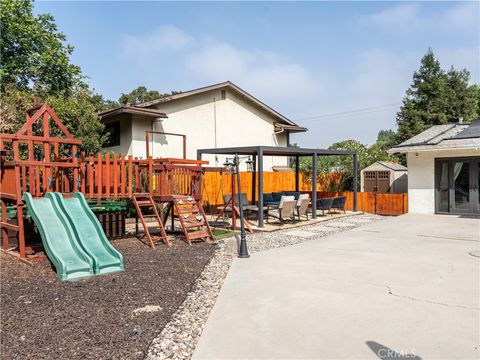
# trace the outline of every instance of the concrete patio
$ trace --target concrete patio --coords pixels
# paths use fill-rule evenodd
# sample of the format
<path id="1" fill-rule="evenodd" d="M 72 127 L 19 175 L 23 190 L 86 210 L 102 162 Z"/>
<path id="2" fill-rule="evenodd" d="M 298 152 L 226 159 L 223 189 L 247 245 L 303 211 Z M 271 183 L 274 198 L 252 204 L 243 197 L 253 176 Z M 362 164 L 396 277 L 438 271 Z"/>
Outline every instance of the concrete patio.
<path id="1" fill-rule="evenodd" d="M 479 248 L 480 220 L 453 216 L 404 215 L 318 239 L 287 247 L 256 253 L 249 259 L 235 259 L 216 304 L 205 327 L 193 359 L 282 359 L 375 359 L 379 358 L 440 359 L 477 359 L 479 355 L 479 309 L 480 259 L 468 253 Z"/>

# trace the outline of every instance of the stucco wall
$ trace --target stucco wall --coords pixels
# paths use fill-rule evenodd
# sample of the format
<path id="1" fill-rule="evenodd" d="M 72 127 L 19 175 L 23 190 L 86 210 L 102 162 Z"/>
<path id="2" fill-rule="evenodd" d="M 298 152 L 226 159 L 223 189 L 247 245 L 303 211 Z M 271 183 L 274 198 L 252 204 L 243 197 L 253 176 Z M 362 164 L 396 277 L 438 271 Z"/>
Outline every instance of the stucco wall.
<path id="1" fill-rule="evenodd" d="M 287 137 L 286 133 L 274 135 L 273 121 L 268 115 L 254 107 L 234 94 L 227 91 L 225 99 L 222 99 L 221 90 L 204 93 L 179 100 L 157 105 L 157 108 L 168 115 L 168 119 L 161 119 L 155 122 L 155 130 L 159 131 L 186 134 L 187 138 L 187 158 L 196 159 L 196 150 L 202 148 L 228 147 L 258 145 L 273 146 L 287 146 Z M 170 157 L 182 157 L 182 137 L 154 135 L 154 144 L 149 146 L 153 156 Z M 133 135 L 132 150 L 135 156 L 146 157 L 145 140 L 145 130 L 151 129 L 152 120 L 134 118 L 132 131 Z M 264 157 L 264 168 L 269 171 L 273 165 L 287 165 L 287 158 L 280 158 Z M 204 159 L 210 161 L 210 165 L 219 166 L 223 164 L 225 157 L 221 156 L 215 162 L 215 156 L 208 156 L 204 155 Z"/>
<path id="2" fill-rule="evenodd" d="M 104 151 L 110 151 L 118 154 L 122 154 L 127 155 L 132 154 L 132 118 L 130 114 L 122 114 L 114 119 L 105 121 L 106 124 L 113 122 L 120 121 L 120 146 L 108 147 L 101 149 Z"/>
<path id="3" fill-rule="evenodd" d="M 409 213 L 420 213 L 431 214 L 435 212 L 435 186 L 434 163 L 436 158 L 471 156 L 480 156 L 480 150 L 470 150 L 454 151 L 456 150 L 429 152 L 425 151 L 416 153 L 412 152 L 407 154 L 408 178 Z"/>

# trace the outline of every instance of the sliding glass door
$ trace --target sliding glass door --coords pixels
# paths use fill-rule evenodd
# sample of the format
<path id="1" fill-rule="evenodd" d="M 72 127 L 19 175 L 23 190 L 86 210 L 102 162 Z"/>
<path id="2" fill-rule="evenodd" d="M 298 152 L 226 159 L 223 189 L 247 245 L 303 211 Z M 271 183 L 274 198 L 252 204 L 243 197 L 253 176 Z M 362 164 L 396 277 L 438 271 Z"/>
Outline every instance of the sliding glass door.
<path id="1" fill-rule="evenodd" d="M 454 158 L 436 159 L 435 166 L 435 180 L 436 184 L 435 201 L 436 213 L 465 214 L 480 214 L 480 198 L 479 194 L 480 178 L 480 158 L 476 157 Z"/>

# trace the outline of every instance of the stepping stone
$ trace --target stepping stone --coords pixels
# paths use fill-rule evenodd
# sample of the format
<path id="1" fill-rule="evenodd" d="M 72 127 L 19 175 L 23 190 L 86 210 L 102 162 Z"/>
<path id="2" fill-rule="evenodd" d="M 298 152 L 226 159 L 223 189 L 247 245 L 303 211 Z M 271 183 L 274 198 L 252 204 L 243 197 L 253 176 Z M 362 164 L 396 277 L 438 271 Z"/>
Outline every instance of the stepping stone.
<path id="1" fill-rule="evenodd" d="M 354 219 L 356 218 L 353 218 L 345 220 L 352 223 L 367 223 L 373 221 L 370 219 L 360 218 Z"/>
<path id="2" fill-rule="evenodd" d="M 145 313 L 157 312 L 163 309 L 159 306 L 155 305 L 146 305 L 146 306 L 132 310 L 134 314 Z"/>
<path id="3" fill-rule="evenodd" d="M 330 227 L 342 228 L 355 226 L 354 224 L 345 222 L 334 221 L 330 222 L 331 221 L 327 222 L 323 225 Z"/>
<path id="4" fill-rule="evenodd" d="M 282 235 L 297 237 L 306 238 L 311 237 L 317 235 L 316 233 L 308 231 L 300 230 L 294 230 L 286 232 Z"/>

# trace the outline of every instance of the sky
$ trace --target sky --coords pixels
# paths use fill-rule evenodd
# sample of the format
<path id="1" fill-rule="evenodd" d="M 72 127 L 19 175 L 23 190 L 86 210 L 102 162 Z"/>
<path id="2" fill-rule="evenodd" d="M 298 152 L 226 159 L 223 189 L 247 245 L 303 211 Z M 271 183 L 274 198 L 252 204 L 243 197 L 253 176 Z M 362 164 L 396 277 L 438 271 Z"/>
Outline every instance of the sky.
<path id="1" fill-rule="evenodd" d="M 325 147 L 337 141 L 354 138 L 366 144 L 373 144 L 380 129 L 396 129 L 395 118 L 406 90 L 411 83 L 413 72 L 419 67 L 421 58 L 430 47 L 444 68 L 465 68 L 471 72 L 471 82 L 480 83 L 480 2 L 166 2 L 89 1 L 85 2 L 39 1 L 35 3 L 35 13 L 52 13 L 59 28 L 67 37 L 67 42 L 75 47 L 71 61 L 81 67 L 95 91 L 110 99 L 115 99 L 140 85 L 163 92 L 184 91 L 229 80 L 310 131 L 291 136 L 291 141 L 306 147 Z"/>

